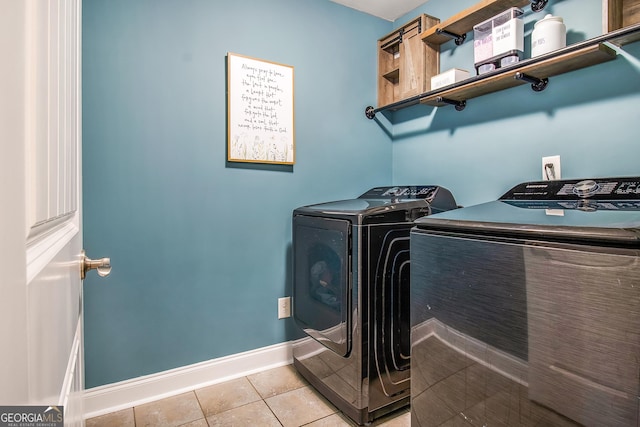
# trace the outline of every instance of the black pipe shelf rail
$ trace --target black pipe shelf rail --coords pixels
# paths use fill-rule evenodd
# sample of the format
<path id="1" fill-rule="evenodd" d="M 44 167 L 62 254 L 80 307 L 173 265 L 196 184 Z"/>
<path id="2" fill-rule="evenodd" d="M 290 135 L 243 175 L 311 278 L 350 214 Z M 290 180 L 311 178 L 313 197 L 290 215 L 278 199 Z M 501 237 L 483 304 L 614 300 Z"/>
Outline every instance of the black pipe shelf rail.
<path id="1" fill-rule="evenodd" d="M 373 119 L 378 112 L 389 111 L 394 111 L 423 103 L 435 106 L 454 105 L 457 111 L 461 111 L 465 108 L 467 99 L 498 91 L 518 84 L 509 84 L 493 89 L 491 85 L 493 80 L 500 77 L 511 76 L 513 80 L 518 80 L 531 83 L 532 89 L 537 92 L 544 90 L 549 82 L 549 77 L 615 59 L 617 54 L 608 44 L 619 46 L 640 40 L 640 24 L 634 24 L 560 49 L 501 68 L 434 90 L 429 91 L 380 107 L 367 106 L 365 110 L 366 118 Z M 465 99 L 458 99 L 452 98 L 456 91 L 461 91 L 466 88 L 484 85 L 486 83 L 487 89 Z M 577 65 L 573 64 L 561 66 L 565 63 L 558 59 L 566 55 L 568 60 L 583 55 L 593 55 L 593 60 L 585 65 Z M 555 63 L 559 64 L 549 75 L 537 76 L 530 74 L 540 70 L 548 69 Z"/>

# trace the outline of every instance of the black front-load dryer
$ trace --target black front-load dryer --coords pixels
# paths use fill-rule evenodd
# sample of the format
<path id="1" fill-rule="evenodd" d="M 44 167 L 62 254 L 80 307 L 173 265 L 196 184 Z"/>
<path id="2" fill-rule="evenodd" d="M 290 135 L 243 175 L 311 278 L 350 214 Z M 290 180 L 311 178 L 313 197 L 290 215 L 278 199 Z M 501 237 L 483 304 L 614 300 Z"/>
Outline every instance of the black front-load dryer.
<path id="1" fill-rule="evenodd" d="M 408 404 L 410 389 L 410 332 L 409 303 L 410 253 L 409 242 L 410 230 L 416 218 L 457 208 L 456 202 L 448 190 L 438 186 L 398 186 L 373 188 L 358 198 L 301 207 L 293 211 L 293 316 L 296 323 L 308 336 L 293 345 L 294 366 L 312 385 L 345 414 L 361 425 L 378 417 Z"/>

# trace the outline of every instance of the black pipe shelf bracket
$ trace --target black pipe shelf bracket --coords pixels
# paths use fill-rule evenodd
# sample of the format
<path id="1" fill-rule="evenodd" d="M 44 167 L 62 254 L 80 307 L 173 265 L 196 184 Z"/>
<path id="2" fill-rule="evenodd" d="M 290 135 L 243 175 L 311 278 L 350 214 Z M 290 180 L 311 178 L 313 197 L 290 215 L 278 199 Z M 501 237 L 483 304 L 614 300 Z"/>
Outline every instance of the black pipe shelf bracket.
<path id="1" fill-rule="evenodd" d="M 446 104 L 453 105 L 457 111 L 461 111 L 465 109 L 466 105 L 466 101 L 464 100 L 459 101 L 446 98 L 439 96 L 435 100 L 439 103 L 444 103 Z"/>
<path id="2" fill-rule="evenodd" d="M 372 106 L 367 106 L 365 110 L 365 115 L 368 119 L 372 120 L 371 119 L 375 118 L 376 112 L 374 107 Z"/>
<path id="3" fill-rule="evenodd" d="M 466 39 L 466 34 L 461 34 L 461 35 L 453 33 L 449 31 L 439 28 L 436 31 L 437 34 L 447 36 L 455 40 L 455 44 L 459 46 L 463 44 Z"/>
<path id="4" fill-rule="evenodd" d="M 532 11 L 537 12 L 539 12 L 543 10 L 546 6 L 548 2 L 548 0 L 531 0 L 531 7 Z"/>
<path id="5" fill-rule="evenodd" d="M 531 83 L 531 87 L 534 91 L 539 92 L 544 90 L 547 86 L 550 80 L 547 78 L 540 79 L 526 74 L 521 72 L 517 72 L 514 77 L 516 79 L 525 81 Z"/>

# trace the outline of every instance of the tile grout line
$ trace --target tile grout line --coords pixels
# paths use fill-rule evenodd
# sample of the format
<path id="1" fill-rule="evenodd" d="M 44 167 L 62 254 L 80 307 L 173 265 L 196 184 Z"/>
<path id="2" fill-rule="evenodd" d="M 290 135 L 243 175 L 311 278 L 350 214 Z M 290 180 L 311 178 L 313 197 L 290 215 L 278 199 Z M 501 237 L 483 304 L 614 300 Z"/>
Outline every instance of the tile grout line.
<path id="1" fill-rule="evenodd" d="M 280 425 L 282 427 L 284 427 L 281 420 L 278 417 L 273 410 L 266 401 L 265 397 L 263 396 L 253 383 L 249 377 L 250 376 L 245 377 L 251 386 L 256 392 L 260 397 L 269 410 L 273 415 Z"/>
<path id="2" fill-rule="evenodd" d="M 202 404 L 200 401 L 196 392 L 197 389 L 192 390 L 192 392 L 195 396 L 196 400 L 197 401 L 204 419 L 207 426 L 209 426 L 209 423 Z"/>

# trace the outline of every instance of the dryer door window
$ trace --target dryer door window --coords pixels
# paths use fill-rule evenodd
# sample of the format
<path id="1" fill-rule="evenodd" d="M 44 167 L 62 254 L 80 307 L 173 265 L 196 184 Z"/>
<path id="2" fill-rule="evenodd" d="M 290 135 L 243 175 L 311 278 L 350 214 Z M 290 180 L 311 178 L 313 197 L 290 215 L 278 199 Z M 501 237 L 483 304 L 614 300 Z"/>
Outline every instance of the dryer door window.
<path id="1" fill-rule="evenodd" d="M 350 221 L 317 217 L 295 216 L 293 220 L 293 254 L 294 264 L 293 309 L 294 318 L 307 334 L 342 356 L 346 356 L 350 350 L 349 304 L 350 250 L 350 232 L 351 226 Z"/>

